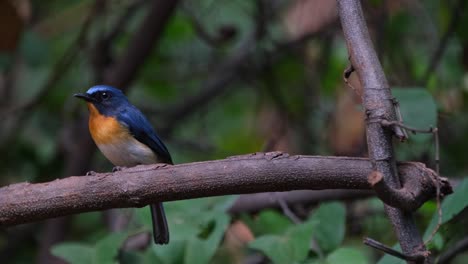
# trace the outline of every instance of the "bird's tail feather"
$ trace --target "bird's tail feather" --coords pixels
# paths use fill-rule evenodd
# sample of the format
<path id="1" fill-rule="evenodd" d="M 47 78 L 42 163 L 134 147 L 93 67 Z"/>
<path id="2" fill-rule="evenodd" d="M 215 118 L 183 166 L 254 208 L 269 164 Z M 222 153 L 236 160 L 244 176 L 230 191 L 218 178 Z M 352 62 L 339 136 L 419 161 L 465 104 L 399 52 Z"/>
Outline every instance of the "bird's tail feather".
<path id="1" fill-rule="evenodd" d="M 153 228 L 153 234 L 154 242 L 157 244 L 167 244 L 169 241 L 169 231 L 163 205 L 162 203 L 158 203 L 150 205 L 151 211 L 152 220 Z"/>

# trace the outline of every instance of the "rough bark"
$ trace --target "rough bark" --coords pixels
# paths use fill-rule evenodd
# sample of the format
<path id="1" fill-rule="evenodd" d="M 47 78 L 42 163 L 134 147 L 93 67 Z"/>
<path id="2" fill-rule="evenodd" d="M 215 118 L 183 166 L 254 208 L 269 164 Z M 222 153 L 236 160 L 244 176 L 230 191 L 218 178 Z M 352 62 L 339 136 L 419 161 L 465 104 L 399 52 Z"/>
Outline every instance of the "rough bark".
<path id="1" fill-rule="evenodd" d="M 0 227 L 36 221 L 43 219 L 84 212 L 125 207 L 140 207 L 160 201 L 169 201 L 221 195 L 308 189 L 314 190 L 329 189 L 372 189 L 367 177 L 373 169 L 369 160 L 360 158 L 300 156 L 292 156 L 277 152 L 270 152 L 231 157 L 227 159 L 183 164 L 173 166 L 159 164 L 135 167 L 112 173 L 102 173 L 89 176 L 75 176 L 44 183 L 20 183 L 0 188 Z M 420 163 L 401 163 L 399 167 L 402 179 L 418 177 L 420 182 L 404 181 L 416 185 L 404 187 L 414 190 L 414 199 L 422 203 L 435 192 L 431 179 L 434 172 Z M 443 192 L 451 192 L 447 182 Z"/>

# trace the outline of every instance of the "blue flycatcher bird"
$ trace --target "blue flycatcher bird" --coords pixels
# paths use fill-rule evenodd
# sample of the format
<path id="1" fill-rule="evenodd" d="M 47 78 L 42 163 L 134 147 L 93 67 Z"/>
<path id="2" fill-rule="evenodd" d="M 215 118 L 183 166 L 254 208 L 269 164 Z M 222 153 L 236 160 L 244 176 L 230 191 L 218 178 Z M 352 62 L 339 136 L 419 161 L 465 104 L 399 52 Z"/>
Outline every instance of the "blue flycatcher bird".
<path id="1" fill-rule="evenodd" d="M 156 133 L 147 119 L 140 110 L 130 103 L 122 91 L 113 87 L 104 85 L 99 85 L 90 88 L 86 93 L 78 93 L 73 96 L 83 99 L 87 102 L 88 109 L 90 113 L 89 120 L 89 131 L 94 141 L 104 156 L 116 166 L 130 167 L 142 164 L 164 163 L 173 164 L 171 157 L 166 147 Z M 167 222 L 162 203 L 158 203 L 150 205 L 152 218 L 154 240 L 156 244 L 167 244 L 169 241 L 169 232 Z"/>

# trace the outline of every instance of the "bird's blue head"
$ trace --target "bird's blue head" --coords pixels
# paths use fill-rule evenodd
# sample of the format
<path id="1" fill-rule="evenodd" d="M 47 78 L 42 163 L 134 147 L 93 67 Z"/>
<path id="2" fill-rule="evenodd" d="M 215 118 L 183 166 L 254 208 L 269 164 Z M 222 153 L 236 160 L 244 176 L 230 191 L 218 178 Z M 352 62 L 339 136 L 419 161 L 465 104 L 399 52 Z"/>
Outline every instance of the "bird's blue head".
<path id="1" fill-rule="evenodd" d="M 86 93 L 80 93 L 74 94 L 74 96 L 84 100 L 93 106 L 98 110 L 100 114 L 107 116 L 112 116 L 119 112 L 122 108 L 126 107 L 129 103 L 127 98 L 120 89 L 105 85 L 99 85 L 91 87 Z"/>

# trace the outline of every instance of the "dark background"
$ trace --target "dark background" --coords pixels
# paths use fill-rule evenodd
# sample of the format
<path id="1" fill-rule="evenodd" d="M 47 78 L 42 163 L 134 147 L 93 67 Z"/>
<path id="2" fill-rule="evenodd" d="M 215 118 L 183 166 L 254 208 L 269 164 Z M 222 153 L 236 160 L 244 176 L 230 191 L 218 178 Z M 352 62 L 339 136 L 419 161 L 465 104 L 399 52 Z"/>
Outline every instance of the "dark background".
<path id="1" fill-rule="evenodd" d="M 134 1 L 78 0 L 70 1 L 2 0 L 0 7 L 0 186 L 21 182 L 42 182 L 73 175 L 81 175 L 91 170 L 101 172 L 111 170 L 112 166 L 96 149 L 87 132 L 87 111 L 84 104 L 71 96 L 96 84 L 111 84 L 124 90 L 132 102 L 146 114 L 168 147 L 176 163 L 210 160 L 259 151 L 285 151 L 291 154 L 366 156 L 364 117 L 360 103 L 360 85 L 355 75 L 349 79 L 354 90 L 344 83 L 342 75 L 348 63 L 347 51 L 338 20 L 335 1 L 321 0 L 229 1 L 225 0 L 175 1 Z M 172 242 L 166 247 L 147 246 L 148 236 L 140 235 L 133 246 L 128 244 L 118 253 L 127 237 L 150 229 L 150 217 L 148 208 L 88 213 L 0 230 L 0 262 L 5 263 L 51 263 L 60 261 L 49 253 L 52 246 L 54 254 L 74 263 L 106 263 L 118 260 L 123 263 L 259 263 L 271 260 L 280 263 L 345 263 L 375 263 L 382 255 L 360 243 L 365 235 L 392 246 L 397 240 L 377 198 L 362 199 L 363 195 L 355 195 L 345 202 L 299 203 L 291 206 L 294 217 L 284 215 L 281 210 L 266 208 L 255 213 L 230 214 L 225 212 L 237 197 L 232 196 L 166 203 Z M 468 147 L 467 93 L 468 89 L 468 30 L 467 1 L 363 0 L 364 11 L 375 47 L 395 95 L 400 101 L 404 120 L 408 125 L 420 128 L 439 126 L 441 173 L 453 179 L 460 191 L 444 202 L 444 226 L 429 246 L 435 257 L 452 249 L 466 234 L 464 217 L 467 162 L 465 152 Z M 415 135 L 406 143 L 396 145 L 398 160 L 419 160 L 434 168 L 434 147 L 431 135 Z M 430 234 L 435 223 L 436 203 L 430 200 L 415 215 L 422 233 Z M 454 263 L 466 263 L 468 255 L 460 255 Z M 380 263 L 399 263 L 396 259 L 388 258 Z M 310 252 L 310 233 L 314 238 Z"/>

